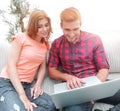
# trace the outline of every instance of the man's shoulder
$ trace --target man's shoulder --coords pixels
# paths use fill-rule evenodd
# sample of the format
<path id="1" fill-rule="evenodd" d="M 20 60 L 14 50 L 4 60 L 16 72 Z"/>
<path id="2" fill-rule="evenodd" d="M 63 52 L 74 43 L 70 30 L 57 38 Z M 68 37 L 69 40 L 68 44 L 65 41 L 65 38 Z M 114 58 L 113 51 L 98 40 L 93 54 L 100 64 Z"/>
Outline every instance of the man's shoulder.
<path id="1" fill-rule="evenodd" d="M 82 35 L 95 37 L 99 37 L 100 36 L 96 34 L 91 32 L 83 31 L 82 30 Z"/>
<path id="2" fill-rule="evenodd" d="M 85 40 L 89 40 L 87 39 L 91 40 L 96 39 L 101 39 L 100 36 L 94 33 L 89 32 L 85 31 L 82 31 L 82 36 L 84 37 L 81 37 Z"/>

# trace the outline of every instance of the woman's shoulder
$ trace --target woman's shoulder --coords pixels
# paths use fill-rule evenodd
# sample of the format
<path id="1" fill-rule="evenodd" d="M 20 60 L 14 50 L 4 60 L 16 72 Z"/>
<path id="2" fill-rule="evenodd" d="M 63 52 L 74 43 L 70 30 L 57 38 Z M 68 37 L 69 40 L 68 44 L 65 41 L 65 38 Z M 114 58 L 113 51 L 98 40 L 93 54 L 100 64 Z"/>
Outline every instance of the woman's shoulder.
<path id="1" fill-rule="evenodd" d="M 26 36 L 26 34 L 22 32 L 20 32 L 16 33 L 13 37 L 12 35 L 12 40 L 13 40 L 17 38 L 25 38 Z"/>
<path id="2" fill-rule="evenodd" d="M 16 35 L 12 37 L 12 41 L 16 40 L 18 43 L 23 44 L 25 42 L 26 38 L 26 34 L 22 32 L 19 32 L 15 34 Z"/>

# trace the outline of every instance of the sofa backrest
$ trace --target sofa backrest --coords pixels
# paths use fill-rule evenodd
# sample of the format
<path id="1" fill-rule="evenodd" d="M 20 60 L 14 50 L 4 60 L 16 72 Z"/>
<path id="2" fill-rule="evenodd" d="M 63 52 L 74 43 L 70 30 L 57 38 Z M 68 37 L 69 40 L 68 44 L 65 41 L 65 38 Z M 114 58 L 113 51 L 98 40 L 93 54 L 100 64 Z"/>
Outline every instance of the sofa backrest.
<path id="1" fill-rule="evenodd" d="M 119 37 L 117 38 L 116 36 L 115 40 L 113 37 L 112 39 L 107 37 L 108 38 L 102 38 L 103 44 L 105 48 L 106 56 L 107 54 L 108 61 L 110 65 L 110 71 L 108 72 L 113 73 L 119 73 L 120 71 L 120 48 L 119 43 L 120 45 L 120 41 Z M 6 41 L 1 41 L 0 44 L 0 72 L 2 68 L 3 68 L 6 63 L 9 50 L 10 46 L 10 44 Z"/>
<path id="2" fill-rule="evenodd" d="M 0 73 L 2 69 L 5 65 L 7 61 L 8 54 L 10 46 L 10 44 L 6 41 L 0 41 Z"/>
<path id="3" fill-rule="evenodd" d="M 119 37 L 107 38 L 109 37 L 105 38 L 102 39 L 105 50 L 109 64 L 110 64 L 110 68 L 109 72 L 112 73 L 120 73 L 120 41 Z"/>

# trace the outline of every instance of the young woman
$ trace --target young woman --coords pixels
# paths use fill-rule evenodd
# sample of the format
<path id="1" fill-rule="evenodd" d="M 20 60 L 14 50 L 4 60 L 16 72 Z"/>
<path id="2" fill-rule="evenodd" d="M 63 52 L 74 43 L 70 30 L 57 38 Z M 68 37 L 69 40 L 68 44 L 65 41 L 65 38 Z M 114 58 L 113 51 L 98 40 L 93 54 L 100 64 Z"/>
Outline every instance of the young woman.
<path id="1" fill-rule="evenodd" d="M 46 54 L 49 47 L 48 42 L 49 41 L 47 41 L 50 36 L 50 34 L 52 31 L 50 17 L 49 19 L 48 15 L 42 10 L 35 9 L 31 14 L 28 22 L 28 26 L 26 32 L 24 33 L 19 33 L 14 36 L 14 39 L 11 45 L 10 53 L 9 55 L 7 64 L 0 74 L 0 111 L 56 111 L 55 106 L 50 96 L 43 92 L 41 85 L 44 78 L 45 72 L 46 66 L 45 68 L 46 60 Z M 36 72 L 38 72 L 37 77 L 37 79 L 34 85 L 32 85 L 32 81 L 33 82 L 36 75 Z"/>

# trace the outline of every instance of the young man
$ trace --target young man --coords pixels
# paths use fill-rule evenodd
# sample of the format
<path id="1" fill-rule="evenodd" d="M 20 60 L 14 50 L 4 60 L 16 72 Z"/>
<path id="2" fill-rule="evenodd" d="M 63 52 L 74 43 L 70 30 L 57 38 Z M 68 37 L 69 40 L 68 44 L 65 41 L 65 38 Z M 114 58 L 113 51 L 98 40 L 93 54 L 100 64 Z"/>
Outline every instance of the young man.
<path id="1" fill-rule="evenodd" d="M 51 78 L 58 80 L 66 81 L 67 83 L 67 87 L 70 89 L 76 88 L 81 86 L 81 85 L 85 83 L 80 79 L 90 76 L 97 76 L 102 82 L 106 81 L 108 74 L 109 65 L 107 60 L 106 57 L 103 45 L 101 40 L 100 37 L 94 34 L 86 32 L 81 30 L 81 17 L 80 13 L 76 8 L 73 7 L 67 8 L 61 12 L 60 18 L 61 20 L 61 27 L 63 31 L 63 35 L 54 41 L 50 50 L 49 67 L 49 74 Z M 94 105 L 90 103 L 92 102 L 89 102 L 78 105 L 75 105 L 63 108 L 63 111 L 90 111 Z M 58 70 L 59 65 L 61 66 L 62 70 Z"/>

